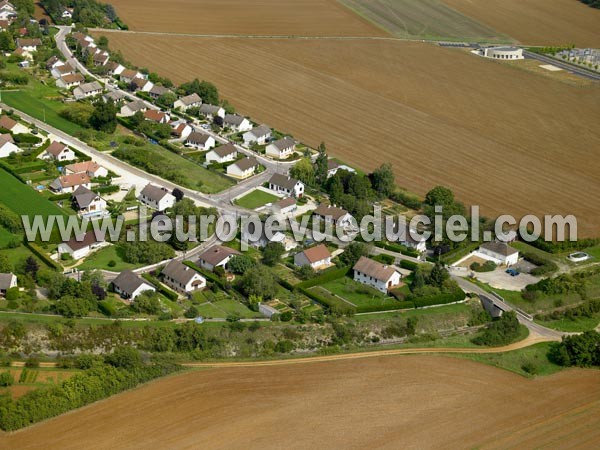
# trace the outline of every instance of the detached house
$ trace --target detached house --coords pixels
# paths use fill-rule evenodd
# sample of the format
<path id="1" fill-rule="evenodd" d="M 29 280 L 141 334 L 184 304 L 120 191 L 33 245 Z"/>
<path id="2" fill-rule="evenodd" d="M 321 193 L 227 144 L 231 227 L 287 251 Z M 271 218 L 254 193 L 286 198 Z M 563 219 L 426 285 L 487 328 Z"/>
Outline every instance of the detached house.
<path id="1" fill-rule="evenodd" d="M 73 94 L 77 100 L 86 98 L 93 97 L 102 93 L 103 89 L 102 85 L 98 81 L 94 81 L 89 83 L 85 83 L 78 86 L 73 90 Z"/>
<path id="2" fill-rule="evenodd" d="M 237 150 L 233 144 L 230 143 L 225 145 L 221 146 L 209 151 L 206 155 L 206 163 L 223 163 L 233 161 L 237 158 L 238 153 Z"/>
<path id="3" fill-rule="evenodd" d="M 226 114 L 223 123 L 225 128 L 229 128 L 234 131 L 241 132 L 251 130 L 252 126 L 249 120 L 244 117 L 237 114 Z"/>
<path id="4" fill-rule="evenodd" d="M 286 137 L 268 144 L 265 150 L 266 155 L 274 157 L 280 159 L 285 159 L 293 155 L 295 148 L 295 142 L 291 137 Z"/>
<path id="5" fill-rule="evenodd" d="M 130 270 L 126 270 L 122 272 L 113 280 L 112 285 L 115 292 L 119 294 L 123 298 L 132 301 L 143 292 L 148 291 L 156 291 L 155 287 Z"/>
<path id="6" fill-rule="evenodd" d="M 354 171 L 356 170 L 346 165 L 341 164 L 336 161 L 330 158 L 327 162 L 327 177 L 329 178 L 333 176 L 337 173 L 338 170 L 344 170 L 352 173 L 356 172 Z"/>
<path id="7" fill-rule="evenodd" d="M 154 84 L 146 78 L 136 77 L 130 84 L 132 85 L 135 91 L 149 92 L 152 88 Z"/>
<path id="8" fill-rule="evenodd" d="M 173 260 L 167 264 L 161 273 L 165 284 L 179 292 L 190 293 L 202 289 L 206 286 L 206 279 L 197 272 L 181 262 L 176 260 Z"/>
<path id="9" fill-rule="evenodd" d="M 264 145 L 271 136 L 271 129 L 265 125 L 261 125 L 256 127 L 251 130 L 244 133 L 243 136 L 244 143 L 248 146 L 253 144 Z"/>
<path id="10" fill-rule="evenodd" d="M 107 73 L 110 75 L 115 76 L 119 76 L 122 72 L 126 70 L 126 68 L 122 65 L 118 63 L 113 61 L 114 62 L 109 62 L 107 65 Z"/>
<path id="11" fill-rule="evenodd" d="M 66 89 L 70 89 L 80 85 L 86 80 L 79 72 L 74 74 L 70 74 L 62 76 L 56 80 L 56 84 L 59 88 Z"/>
<path id="12" fill-rule="evenodd" d="M 5 115 L 0 117 L 0 128 L 4 129 L 14 134 L 28 133 L 29 129 L 25 126 L 21 124 L 9 117 Z"/>
<path id="13" fill-rule="evenodd" d="M 258 163 L 255 157 L 247 157 L 237 161 L 233 163 L 227 167 L 227 175 L 236 178 L 240 179 L 244 179 L 249 177 L 253 175 L 258 167 Z"/>
<path id="14" fill-rule="evenodd" d="M 134 79 L 139 78 L 143 78 L 143 75 L 139 72 L 135 70 L 129 69 L 125 69 L 119 74 L 119 78 L 122 83 L 128 84 L 132 83 Z"/>
<path id="15" fill-rule="evenodd" d="M 372 287 L 384 293 L 393 288 L 401 284 L 401 275 L 394 267 L 382 264 L 366 257 L 362 256 L 354 266 L 353 268 L 354 274 L 354 280 L 361 283 Z"/>
<path id="16" fill-rule="evenodd" d="M 414 230 L 413 229 L 412 234 L 407 228 L 405 235 L 398 241 L 403 245 L 407 247 L 415 250 L 420 253 L 424 253 L 427 249 L 426 244 L 426 239 L 421 235 Z"/>
<path id="17" fill-rule="evenodd" d="M 58 251 L 59 255 L 68 254 L 74 259 L 78 260 L 87 256 L 94 250 L 108 245 L 108 243 L 103 240 L 97 239 L 94 231 L 92 230 L 83 235 L 77 236 L 67 241 L 62 242 L 58 247 Z"/>
<path id="18" fill-rule="evenodd" d="M 147 111 L 148 107 L 143 101 L 139 100 L 135 100 L 129 103 L 128 103 L 121 107 L 120 111 L 120 115 L 124 117 L 128 117 L 132 116 L 137 112 L 143 112 Z"/>
<path id="19" fill-rule="evenodd" d="M 57 161 L 67 161 L 76 159 L 76 156 L 73 150 L 72 150 L 64 144 L 54 141 L 50 145 L 45 151 L 44 158 L 49 159 L 53 159 Z"/>
<path id="20" fill-rule="evenodd" d="M 214 138 L 212 136 L 202 133 L 196 132 L 192 132 L 187 138 L 185 142 L 185 146 L 194 148 L 205 151 L 210 149 L 214 147 L 216 143 Z"/>
<path id="21" fill-rule="evenodd" d="M 150 207 L 159 211 L 163 211 L 171 207 L 175 204 L 175 198 L 166 188 L 157 186 L 150 183 L 144 187 L 140 193 L 139 200 Z"/>
<path id="22" fill-rule="evenodd" d="M 483 244 L 479 247 L 478 252 L 481 256 L 498 264 L 510 266 L 518 263 L 519 257 L 519 251 L 516 249 L 503 242 L 488 242 Z"/>
<path id="23" fill-rule="evenodd" d="M 46 69 L 50 71 L 56 67 L 65 64 L 56 56 L 51 56 L 46 62 Z"/>
<path id="24" fill-rule="evenodd" d="M 178 121 L 171 124 L 172 128 L 172 134 L 177 137 L 183 139 L 187 139 L 188 136 L 193 132 L 193 128 L 184 121 Z"/>
<path id="25" fill-rule="evenodd" d="M 75 191 L 78 187 L 82 186 L 89 189 L 91 183 L 90 179 L 88 175 L 84 173 L 77 173 L 73 174 L 61 176 L 54 180 L 49 186 L 50 189 L 56 192 L 67 193 L 71 193 Z"/>
<path id="26" fill-rule="evenodd" d="M 151 109 L 144 111 L 144 118 L 147 120 L 158 123 L 163 124 L 167 123 L 170 121 L 170 117 L 165 113 L 161 111 L 157 110 L 149 110 Z"/>
<path id="27" fill-rule="evenodd" d="M 107 203 L 100 196 L 84 186 L 80 186 L 72 193 L 72 202 L 73 206 L 80 214 L 85 215 L 102 212 L 106 210 Z"/>
<path id="28" fill-rule="evenodd" d="M 21 49 L 26 52 L 33 52 L 37 51 L 38 47 L 42 45 L 42 43 L 40 39 L 34 38 L 36 39 L 30 39 L 20 38 L 16 40 L 16 47 Z"/>
<path id="29" fill-rule="evenodd" d="M 51 70 L 51 74 L 55 79 L 59 79 L 64 76 L 69 75 L 75 74 L 76 70 L 69 64 L 60 62 L 60 64 L 57 63 Z"/>
<path id="30" fill-rule="evenodd" d="M 272 211 L 276 214 L 287 214 L 292 213 L 297 210 L 297 204 L 295 198 L 291 197 L 286 197 L 273 204 Z"/>
<path id="31" fill-rule="evenodd" d="M 352 216 L 346 210 L 332 205 L 321 204 L 314 210 L 313 214 L 321 218 L 326 222 L 331 223 L 336 226 L 343 227 L 350 226 L 351 224 Z"/>
<path id="32" fill-rule="evenodd" d="M 222 107 L 209 104 L 202 104 L 199 109 L 200 114 L 206 118 L 212 118 L 217 116 L 223 118 L 225 117 L 225 111 Z"/>
<path id="33" fill-rule="evenodd" d="M 109 61 L 110 56 L 108 52 L 99 50 L 97 51 L 96 51 L 92 57 L 93 62 L 94 66 L 99 67 L 105 66 Z"/>
<path id="34" fill-rule="evenodd" d="M 327 267 L 331 265 L 331 254 L 324 244 L 321 244 L 314 247 L 308 248 L 294 256 L 294 264 L 300 267 L 306 265 L 310 265 L 314 270 L 318 270 Z"/>
<path id="35" fill-rule="evenodd" d="M 4 297 L 9 289 L 17 287 L 17 278 L 15 274 L 9 273 L 0 273 L 0 295 Z"/>
<path id="36" fill-rule="evenodd" d="M 223 267 L 226 271 L 227 267 L 227 264 L 232 257 L 240 254 L 241 253 L 231 248 L 218 245 L 214 245 L 199 255 L 198 263 L 202 268 L 213 271 L 215 267 Z"/>
<path id="37" fill-rule="evenodd" d="M 150 91 L 148 91 L 148 95 L 149 94 L 151 98 L 155 99 L 155 100 L 168 93 L 173 93 L 171 90 L 163 86 L 159 85 L 154 85 Z"/>
<path id="38" fill-rule="evenodd" d="M 86 161 L 78 163 L 73 164 L 65 166 L 65 174 L 85 173 L 91 178 L 102 177 L 106 177 L 108 174 L 108 170 L 97 163 L 93 161 Z"/>
<path id="39" fill-rule="evenodd" d="M 21 150 L 14 142 L 13 138 L 11 134 L 2 134 L 0 137 L 0 158 L 4 158 L 9 156 L 10 154 L 15 153 L 21 152 Z"/>
<path id="40" fill-rule="evenodd" d="M 192 92 L 192 94 L 182 97 L 174 102 L 173 108 L 182 110 L 180 111 L 185 111 L 190 108 L 199 107 L 202 105 L 202 101 L 198 94 Z"/>
<path id="41" fill-rule="evenodd" d="M 285 175 L 281 174 L 274 174 L 269 181 L 269 189 L 270 189 L 280 194 L 293 197 L 298 198 L 302 197 L 304 193 L 304 184 L 300 181 Z"/>

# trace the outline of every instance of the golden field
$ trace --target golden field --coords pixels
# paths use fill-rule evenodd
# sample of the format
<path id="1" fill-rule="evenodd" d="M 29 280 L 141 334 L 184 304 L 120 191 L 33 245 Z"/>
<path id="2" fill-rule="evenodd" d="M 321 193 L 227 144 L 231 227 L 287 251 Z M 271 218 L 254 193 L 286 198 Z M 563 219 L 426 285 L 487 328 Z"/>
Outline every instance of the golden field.
<path id="1" fill-rule="evenodd" d="M 240 112 L 286 132 L 312 145 L 325 141 L 330 153 L 368 171 L 386 161 L 393 162 L 399 185 L 422 194 L 439 183 L 451 187 L 462 201 L 482 205 L 482 214 L 574 214 L 578 216 L 581 232 L 599 235 L 600 203 L 590 200 L 600 197 L 600 129 L 596 126 L 600 111 L 600 85 L 589 83 L 579 86 L 525 70 L 516 63 L 505 64 L 480 58 L 461 50 L 441 48 L 430 44 L 393 41 L 199 38 L 110 33 L 110 47 L 120 50 L 134 63 L 180 82 L 198 77 L 212 81 Z"/>
<path id="2" fill-rule="evenodd" d="M 261 449 L 290 448 L 503 448 L 588 448 L 600 439 L 600 370 L 569 370 L 547 377 L 529 380 L 509 372 L 469 361 L 438 356 L 404 356 L 400 357 L 379 357 L 331 362 L 238 368 L 224 368 L 196 371 L 163 379 L 17 432 L 0 436 L 0 447 L 21 449 L 95 449 L 200 448 L 205 449 L 228 448 Z"/>

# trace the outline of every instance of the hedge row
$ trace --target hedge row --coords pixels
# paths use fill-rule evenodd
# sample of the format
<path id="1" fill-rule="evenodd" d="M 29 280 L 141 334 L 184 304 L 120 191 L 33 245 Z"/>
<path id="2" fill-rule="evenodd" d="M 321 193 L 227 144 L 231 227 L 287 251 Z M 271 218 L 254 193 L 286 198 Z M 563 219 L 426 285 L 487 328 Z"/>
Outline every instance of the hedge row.
<path id="1" fill-rule="evenodd" d="M 465 296 L 464 291 L 460 290 L 433 295 L 421 297 L 414 297 L 410 294 L 407 298 L 407 301 L 414 303 L 415 307 L 418 308 L 429 306 L 445 304 L 452 303 L 464 300 Z"/>
<path id="2" fill-rule="evenodd" d="M 298 288 L 302 293 L 312 300 L 340 313 L 347 315 L 356 313 L 356 308 L 351 306 L 344 301 L 333 298 L 327 298 L 320 295 L 312 291 L 307 288 Z"/>
<path id="3" fill-rule="evenodd" d="M 405 269 L 413 271 L 417 268 L 419 264 L 415 262 L 407 260 L 401 260 L 400 263 L 400 267 Z"/>
<path id="4" fill-rule="evenodd" d="M 378 241 L 374 244 L 378 247 L 381 248 L 408 256 L 416 258 L 420 256 L 416 250 L 408 248 L 405 246 L 398 244 L 380 241 Z"/>
<path id="5" fill-rule="evenodd" d="M 295 286 L 298 288 L 303 289 L 307 289 L 311 287 L 329 282 L 343 277 L 347 275 L 352 269 L 347 267 L 343 267 L 341 268 L 332 268 L 324 271 L 321 275 L 300 283 Z"/>
<path id="6" fill-rule="evenodd" d="M 27 240 L 24 240 L 24 245 L 30 250 L 41 260 L 49 267 L 53 269 L 58 271 L 62 271 L 63 269 L 61 265 L 57 263 L 48 256 L 45 251 L 36 244 Z"/>
<path id="7" fill-rule="evenodd" d="M 47 162 L 43 161 L 35 161 L 30 163 L 21 165 L 17 168 L 13 170 L 17 173 L 20 174 L 36 171 L 43 169 L 45 169 L 47 165 Z"/>
<path id="8" fill-rule="evenodd" d="M 103 186 L 95 188 L 94 187 L 94 191 L 100 194 L 104 194 L 118 192 L 120 188 L 118 185 L 109 185 L 107 186 Z"/>
<path id="9" fill-rule="evenodd" d="M 4 162 L 5 161 L 0 160 L 0 168 L 4 169 L 5 170 L 16 178 L 23 183 L 26 184 L 26 180 L 11 166 Z"/>

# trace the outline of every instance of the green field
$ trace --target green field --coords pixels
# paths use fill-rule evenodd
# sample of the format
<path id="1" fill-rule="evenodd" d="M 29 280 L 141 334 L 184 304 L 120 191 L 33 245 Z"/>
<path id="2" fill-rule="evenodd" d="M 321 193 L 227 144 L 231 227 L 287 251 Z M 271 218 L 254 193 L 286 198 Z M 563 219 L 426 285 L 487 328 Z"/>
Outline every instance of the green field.
<path id="1" fill-rule="evenodd" d="M 474 20 L 445 5 L 439 0 L 340 0 L 343 4 L 361 16 L 395 36 L 403 38 L 435 39 L 453 41 L 487 41 L 510 42 L 510 38 L 499 33 L 487 26 Z"/>
<path id="2" fill-rule="evenodd" d="M 45 84 L 30 75 L 29 81 L 28 85 L 19 87 L 19 91 L 3 91 L 1 96 L 2 102 L 33 117 L 72 135 L 82 130 L 80 126 L 69 121 L 59 116 L 59 112 L 66 106 L 60 100 L 62 97 L 57 88 Z M 20 69 L 14 64 L 7 64 L 6 70 L 11 72 L 24 73 L 29 75 L 28 71 Z"/>
<path id="3" fill-rule="evenodd" d="M 257 189 L 234 201 L 237 205 L 248 209 L 254 209 L 263 206 L 268 203 L 272 203 L 278 201 L 279 197 L 277 196 L 258 189 Z"/>
<path id="4" fill-rule="evenodd" d="M 116 245 L 111 245 L 96 251 L 86 258 L 85 262 L 77 267 L 81 270 L 94 270 L 92 269 L 106 270 L 116 272 L 120 272 L 124 270 L 137 268 L 143 266 L 143 264 L 139 264 L 137 265 L 128 263 L 123 260 L 121 248 Z M 109 266 L 109 261 L 113 261 L 116 263 L 113 267 Z"/>
<path id="5" fill-rule="evenodd" d="M 321 285 L 321 288 L 326 290 L 340 297 L 353 304 L 357 307 L 357 311 L 361 313 L 361 309 L 366 308 L 371 306 L 375 306 L 392 310 L 399 308 L 399 303 L 395 298 L 385 295 L 381 292 L 373 288 L 357 282 L 348 277 L 343 277 L 328 282 Z"/>
<path id="6" fill-rule="evenodd" d="M 593 330 L 600 324 L 600 314 L 597 314 L 592 317 L 582 317 L 572 320 L 565 318 L 557 320 L 546 321 L 536 320 L 536 322 L 542 325 L 559 331 L 570 332 L 581 332 Z"/>

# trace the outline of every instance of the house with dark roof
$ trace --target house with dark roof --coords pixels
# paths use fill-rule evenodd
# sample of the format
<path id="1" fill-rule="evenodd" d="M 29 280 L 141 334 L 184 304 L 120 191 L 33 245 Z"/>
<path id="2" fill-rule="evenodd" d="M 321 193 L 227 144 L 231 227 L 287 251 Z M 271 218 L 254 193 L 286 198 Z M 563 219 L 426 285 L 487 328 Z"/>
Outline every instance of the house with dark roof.
<path id="1" fill-rule="evenodd" d="M 184 112 L 188 109 L 196 107 L 200 107 L 202 104 L 202 100 L 200 96 L 196 93 L 192 93 L 192 94 L 182 97 L 175 101 L 173 105 L 173 109 L 179 109 Z"/>
<path id="2" fill-rule="evenodd" d="M 281 159 L 285 159 L 293 155 L 295 148 L 295 141 L 290 137 L 285 137 L 275 141 L 267 145 L 265 151 L 266 155 L 276 158 Z"/>
<path id="3" fill-rule="evenodd" d="M 297 204 L 295 198 L 291 197 L 286 197 L 273 204 L 272 209 L 274 214 L 288 214 L 293 212 L 297 210 Z"/>
<path id="4" fill-rule="evenodd" d="M 213 245 L 199 255 L 198 260 L 200 267 L 212 271 L 216 267 L 223 267 L 226 271 L 227 267 L 227 264 L 232 257 L 241 253 L 236 250 L 228 247 L 218 245 Z"/>
<path id="5" fill-rule="evenodd" d="M 494 242 L 487 242 L 481 245 L 478 250 L 478 254 L 485 259 L 493 261 L 497 264 L 510 266 L 518 263 L 519 257 L 519 251 L 504 242 L 496 241 Z"/>
<path id="6" fill-rule="evenodd" d="M 164 268 L 161 273 L 163 281 L 165 284 L 179 292 L 186 293 L 191 293 L 206 287 L 206 279 L 196 271 L 181 262 L 176 260 L 172 260 Z"/>
<path id="7" fill-rule="evenodd" d="M 270 128 L 266 125 L 262 125 L 252 128 L 251 130 L 244 133 L 243 136 L 244 143 L 248 146 L 253 144 L 264 145 L 271 137 L 272 133 Z"/>
<path id="8" fill-rule="evenodd" d="M 298 253 L 294 257 L 294 264 L 299 267 L 306 265 L 310 266 L 315 270 L 320 270 L 332 265 L 331 260 L 332 255 L 324 244 L 319 244 L 319 245 L 306 249 Z"/>
<path id="9" fill-rule="evenodd" d="M 176 198 L 165 188 L 148 183 L 142 190 L 138 199 L 148 206 L 159 211 L 163 211 L 171 207 L 175 204 Z"/>
<path id="10" fill-rule="evenodd" d="M 209 151 L 206 155 L 206 162 L 210 164 L 215 162 L 221 164 L 227 162 L 233 161 L 237 158 L 238 154 L 237 150 L 233 144 L 229 143 L 213 149 Z"/>
<path id="11" fill-rule="evenodd" d="M 143 74 L 135 70 L 129 69 L 124 69 L 119 75 L 119 80 L 124 83 L 128 84 L 132 83 L 134 79 L 139 78 L 143 78 Z"/>
<path id="12" fill-rule="evenodd" d="M 223 126 L 237 132 L 243 132 L 252 129 L 252 125 L 250 121 L 244 117 L 238 114 L 225 114 L 223 122 Z"/>
<path id="13" fill-rule="evenodd" d="M 215 139 L 210 135 L 198 132 L 191 132 L 188 136 L 185 142 L 185 146 L 195 148 L 199 150 L 206 151 L 212 149 L 216 144 Z"/>
<path id="14" fill-rule="evenodd" d="M 129 83 L 135 92 L 136 91 L 148 92 L 153 88 L 154 84 L 146 78 L 142 77 L 136 77 Z"/>
<path id="15" fill-rule="evenodd" d="M 401 273 L 392 266 L 382 264 L 366 257 L 362 256 L 353 267 L 354 276 L 354 280 L 358 282 L 372 287 L 384 293 L 391 289 L 400 285 L 401 281 Z"/>
<path id="16" fill-rule="evenodd" d="M 33 52 L 37 51 L 37 48 L 43 44 L 39 38 L 18 38 L 16 41 L 16 47 L 22 49 L 27 52 Z"/>
<path id="17" fill-rule="evenodd" d="M 79 100 L 81 99 L 93 97 L 102 93 L 103 89 L 102 85 L 98 81 L 94 81 L 89 83 L 84 83 L 78 86 L 73 90 L 73 94 L 75 98 Z"/>
<path id="18" fill-rule="evenodd" d="M 76 72 L 76 70 L 68 63 L 64 63 L 59 61 L 59 63 L 57 63 L 52 67 L 51 71 L 51 75 L 56 79 L 58 79 L 64 76 L 77 73 Z"/>
<path id="19" fill-rule="evenodd" d="M 120 110 L 120 116 L 127 117 L 133 116 L 136 112 L 144 112 L 149 108 L 144 101 L 140 100 L 134 100 L 122 106 Z"/>
<path id="20" fill-rule="evenodd" d="M 83 186 L 79 186 L 72 194 L 72 202 L 73 208 L 83 215 L 96 214 L 104 212 L 106 209 L 107 204 L 105 200 L 100 197 L 100 195 Z"/>
<path id="21" fill-rule="evenodd" d="M 158 85 L 154 85 L 150 91 L 147 93 L 151 96 L 150 97 L 156 100 L 157 99 L 164 95 L 169 93 L 173 93 L 174 92 L 164 86 Z"/>
<path id="22" fill-rule="evenodd" d="M 346 165 L 340 163 L 333 159 L 329 159 L 327 162 L 327 177 L 329 178 L 333 176 L 340 170 L 344 170 L 348 172 L 354 173 L 355 169 Z"/>
<path id="23" fill-rule="evenodd" d="M 130 301 L 134 301 L 136 297 L 145 291 L 156 291 L 155 287 L 130 270 L 125 270 L 118 275 L 112 282 L 112 286 L 115 292 L 119 294 L 121 297 Z"/>
<path id="24" fill-rule="evenodd" d="M 12 273 L 0 273 L 0 295 L 4 297 L 9 289 L 17 287 L 17 276 Z"/>
<path id="25" fill-rule="evenodd" d="M 144 118 L 152 122 L 163 124 L 167 123 L 170 121 L 170 117 L 164 112 L 157 110 L 149 109 L 144 112 Z"/>
<path id="26" fill-rule="evenodd" d="M 108 245 L 108 243 L 97 238 L 94 231 L 92 230 L 84 234 L 75 237 L 58 245 L 58 251 L 59 255 L 68 254 L 75 260 L 83 258 L 89 255 L 92 251 Z"/>
<path id="27" fill-rule="evenodd" d="M 352 216 L 345 209 L 337 207 L 334 205 L 325 204 L 322 203 L 313 211 L 313 215 L 319 217 L 325 221 L 334 224 L 332 225 L 343 227 L 352 225 Z"/>
<path id="28" fill-rule="evenodd" d="M 285 175 L 281 174 L 274 174 L 269 181 L 269 189 L 270 189 L 280 194 L 293 197 L 298 198 L 302 197 L 304 193 L 304 184 L 300 181 Z"/>
<path id="29" fill-rule="evenodd" d="M 225 109 L 220 106 L 213 105 L 209 104 L 202 104 L 199 109 L 200 114 L 206 118 L 211 118 L 217 117 L 225 118 Z"/>
<path id="30" fill-rule="evenodd" d="M 239 179 L 244 179 L 253 176 L 259 165 L 257 160 L 253 157 L 245 157 L 231 164 L 227 168 L 227 175 Z"/>
<path id="31" fill-rule="evenodd" d="M 194 131 L 192 127 L 183 120 L 179 120 L 177 121 L 171 122 L 172 134 L 178 138 L 185 139 Z"/>
<path id="32" fill-rule="evenodd" d="M 56 80 L 56 86 L 63 89 L 70 89 L 74 87 L 78 86 L 83 83 L 85 79 L 82 74 L 78 73 L 74 73 L 72 74 L 68 74 L 62 76 Z"/>
<path id="33" fill-rule="evenodd" d="M 68 161 L 76 159 L 76 156 L 73 150 L 72 150 L 67 146 L 57 141 L 54 141 L 46 148 L 44 156 L 45 159 L 53 159 L 57 161 Z"/>

